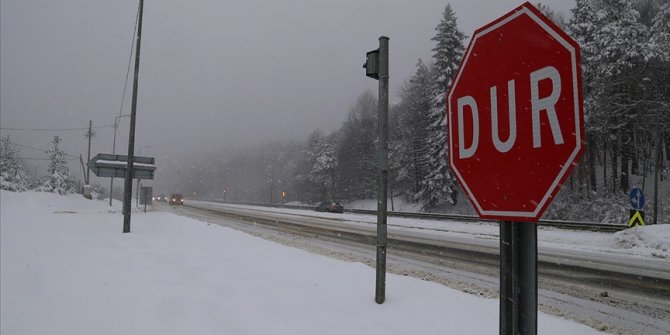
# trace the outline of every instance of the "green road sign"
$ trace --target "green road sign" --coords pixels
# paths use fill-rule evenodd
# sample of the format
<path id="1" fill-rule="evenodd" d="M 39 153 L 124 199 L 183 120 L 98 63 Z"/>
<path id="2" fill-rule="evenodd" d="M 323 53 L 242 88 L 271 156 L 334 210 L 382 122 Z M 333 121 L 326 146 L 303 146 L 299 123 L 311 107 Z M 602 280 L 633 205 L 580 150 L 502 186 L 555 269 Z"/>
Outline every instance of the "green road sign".
<path id="1" fill-rule="evenodd" d="M 86 164 L 97 177 L 110 177 L 121 178 L 125 177 L 128 156 L 124 155 L 104 154 L 100 153 L 95 156 Z M 151 157 L 147 157 L 133 156 L 133 178 L 138 179 L 153 179 L 154 173 L 156 169 L 155 162 L 155 158 Z"/>

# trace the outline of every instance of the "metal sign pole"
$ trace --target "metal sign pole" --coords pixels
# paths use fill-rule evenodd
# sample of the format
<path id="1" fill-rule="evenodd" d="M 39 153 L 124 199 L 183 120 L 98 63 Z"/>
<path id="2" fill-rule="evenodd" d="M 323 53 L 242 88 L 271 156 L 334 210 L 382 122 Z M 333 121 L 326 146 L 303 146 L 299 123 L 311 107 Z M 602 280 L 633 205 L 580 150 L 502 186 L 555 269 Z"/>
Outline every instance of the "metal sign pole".
<path id="1" fill-rule="evenodd" d="M 512 258 L 512 221 L 500 221 L 500 295 L 500 314 L 499 319 L 500 335 L 513 334 L 512 327 L 513 295 L 512 276 L 513 278 Z"/>
<path id="2" fill-rule="evenodd" d="M 378 61 L 379 77 L 378 108 L 379 166 L 378 207 L 377 230 L 376 280 L 376 291 L 375 300 L 378 304 L 382 304 L 385 300 L 386 249 L 387 247 L 387 210 L 388 178 L 388 92 L 389 72 L 388 68 L 389 52 L 388 46 L 389 38 L 382 35 L 379 39 L 379 56 Z"/>
<path id="3" fill-rule="evenodd" d="M 386 249 L 387 245 L 387 208 L 388 186 L 388 108 L 389 56 L 388 37 L 382 36 L 379 39 L 379 48 L 366 53 L 366 62 L 363 66 L 366 70 L 366 76 L 375 79 L 379 81 L 378 98 L 378 134 L 379 144 L 378 167 L 378 191 L 377 198 L 378 202 L 377 217 L 376 265 L 376 279 L 375 300 L 378 304 L 382 304 L 385 300 Z"/>
<path id="4" fill-rule="evenodd" d="M 134 153 L 135 131 L 136 121 L 137 98 L 140 56 L 140 52 L 142 25 L 143 9 L 144 0 L 139 0 L 139 8 L 137 34 L 136 49 L 134 75 L 132 101 L 130 127 L 128 150 L 127 165 L 125 177 L 124 190 L 125 191 L 124 198 L 123 215 L 124 213 L 123 229 L 123 233 L 129 233 L 130 229 L 131 215 L 132 181 L 134 169 L 133 159 Z"/>
<path id="5" fill-rule="evenodd" d="M 500 335 L 537 335 L 537 223 L 526 222 L 501 221 L 500 232 Z"/>

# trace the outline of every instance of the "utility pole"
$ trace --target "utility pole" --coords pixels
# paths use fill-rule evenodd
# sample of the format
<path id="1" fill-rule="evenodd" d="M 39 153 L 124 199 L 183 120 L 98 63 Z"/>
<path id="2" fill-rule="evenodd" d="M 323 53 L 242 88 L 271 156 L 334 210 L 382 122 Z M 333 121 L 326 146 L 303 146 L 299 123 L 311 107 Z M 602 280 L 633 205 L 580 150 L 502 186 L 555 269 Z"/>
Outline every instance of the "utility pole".
<path id="1" fill-rule="evenodd" d="M 376 273 L 376 283 L 375 300 L 378 304 L 382 304 L 385 300 L 386 255 L 387 241 L 387 208 L 388 186 L 388 95 L 389 70 L 388 66 L 389 60 L 389 38 L 382 35 L 379 39 L 379 49 L 371 51 L 366 54 L 366 62 L 364 66 L 366 69 L 366 76 L 379 80 L 378 97 L 378 127 L 379 149 L 378 165 L 379 169 L 378 183 L 377 236 Z"/>
<path id="2" fill-rule="evenodd" d="M 88 139 L 88 147 L 87 162 L 90 161 L 91 144 L 91 140 L 93 135 L 92 128 L 92 120 L 89 120 L 89 127 L 88 131 L 85 135 Z M 90 168 L 86 168 L 88 169 L 85 172 L 85 183 L 90 186 Z"/>
<path id="3" fill-rule="evenodd" d="M 127 165 L 124 186 L 124 199 L 123 212 L 124 216 L 123 227 L 123 233 L 130 233 L 131 213 L 131 203 L 132 183 L 134 168 L 133 160 L 134 152 L 136 119 L 137 99 L 140 56 L 141 36 L 142 28 L 143 8 L 144 0 L 139 0 L 139 9 L 137 33 L 133 88 L 130 127 L 129 136 Z"/>

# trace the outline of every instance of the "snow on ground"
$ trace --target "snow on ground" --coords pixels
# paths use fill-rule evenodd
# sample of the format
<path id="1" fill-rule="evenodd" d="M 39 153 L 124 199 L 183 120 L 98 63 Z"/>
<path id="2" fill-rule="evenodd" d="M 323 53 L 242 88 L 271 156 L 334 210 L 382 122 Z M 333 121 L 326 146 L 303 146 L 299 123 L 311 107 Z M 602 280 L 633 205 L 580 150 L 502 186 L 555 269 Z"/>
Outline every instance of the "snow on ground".
<path id="1" fill-rule="evenodd" d="M 122 217 L 117 202 L 111 211 L 106 202 L 85 200 L 78 195 L 63 196 L 33 192 L 15 193 L 0 191 L 0 334 L 345 334 L 494 334 L 498 332 L 498 300 L 477 297 L 430 282 L 391 274 L 387 275 L 387 302 L 380 306 L 374 302 L 374 269 L 359 263 L 347 263 L 269 242 L 234 230 L 162 212 L 134 213 L 130 234 L 122 234 Z M 574 322 L 539 313 L 539 334 L 605 334 Z"/>
<path id="2" fill-rule="evenodd" d="M 565 249 L 604 254 L 616 254 L 635 257 L 655 258 L 668 261 L 668 267 L 670 267 L 670 225 L 665 224 L 637 227 L 616 233 L 581 231 L 575 231 L 548 227 L 540 225 L 538 231 L 538 244 L 539 248 L 548 247 L 556 249 Z M 389 217 L 387 221 L 389 226 L 410 230 L 434 230 L 434 234 L 493 240 L 499 241 L 499 225 L 494 222 L 463 222 L 448 220 L 414 219 L 395 217 Z M 245 205 L 224 204 L 228 207 L 251 208 L 261 210 L 291 214 L 310 215 L 322 217 L 335 218 L 360 224 L 376 225 L 376 217 L 371 215 L 347 213 L 343 214 L 321 213 L 310 211 L 282 208 L 257 207 Z M 202 202 L 216 206 L 221 204 L 209 202 Z"/>

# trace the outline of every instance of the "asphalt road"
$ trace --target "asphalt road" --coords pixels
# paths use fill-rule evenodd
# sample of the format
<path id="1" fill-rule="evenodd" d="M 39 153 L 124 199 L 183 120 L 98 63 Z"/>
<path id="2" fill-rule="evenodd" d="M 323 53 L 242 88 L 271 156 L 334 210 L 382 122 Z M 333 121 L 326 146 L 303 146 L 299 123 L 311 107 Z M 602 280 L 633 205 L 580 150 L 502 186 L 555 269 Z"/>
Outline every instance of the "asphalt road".
<path id="1" fill-rule="evenodd" d="M 573 250 L 541 248 L 539 254 L 538 299 L 541 311 L 571 319 L 614 334 L 670 334 L 670 270 L 664 261 L 634 259 L 619 255 L 596 255 Z M 307 211 L 299 214 L 280 213 L 270 208 L 249 209 L 188 201 L 186 207 L 170 207 L 165 204 L 157 207 L 182 215 L 240 230 L 265 239 L 339 259 L 364 263 L 375 267 L 374 225 L 346 220 L 336 215 L 323 215 Z M 415 231 L 389 227 L 389 245 L 387 257 L 387 270 L 393 273 L 415 277 L 436 282 L 473 294 L 497 299 L 499 282 L 498 241 L 432 234 L 429 230 Z"/>

